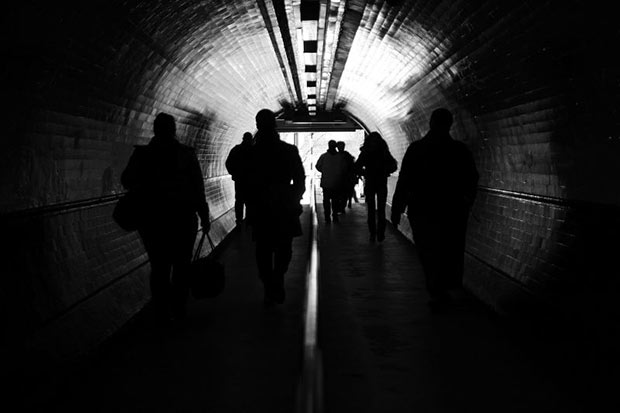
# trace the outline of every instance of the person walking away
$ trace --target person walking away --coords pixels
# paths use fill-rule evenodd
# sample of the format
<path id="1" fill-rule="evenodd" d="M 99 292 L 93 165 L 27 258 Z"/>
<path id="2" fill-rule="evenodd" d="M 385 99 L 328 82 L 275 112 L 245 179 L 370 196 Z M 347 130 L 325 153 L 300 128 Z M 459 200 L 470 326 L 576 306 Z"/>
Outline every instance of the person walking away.
<path id="1" fill-rule="evenodd" d="M 247 209 L 248 176 L 247 169 L 248 171 L 249 158 L 252 146 L 252 134 L 249 132 L 245 132 L 241 143 L 234 146 L 231 150 L 225 162 L 226 169 L 231 175 L 234 182 L 235 194 L 235 212 L 236 224 L 240 225 L 244 218 L 244 209 Z"/>
<path id="2" fill-rule="evenodd" d="M 320 185 L 323 191 L 323 202 L 325 221 L 328 225 L 331 221 L 338 222 L 338 214 L 339 200 L 344 186 L 346 166 L 345 160 L 337 151 L 337 144 L 335 140 L 330 140 L 328 143 L 328 150 L 319 157 L 315 166 L 318 171 L 321 172 L 321 178 Z"/>
<path id="3" fill-rule="evenodd" d="M 397 162 L 391 154 L 388 145 L 378 132 L 372 132 L 366 136 L 363 144 L 360 150 L 360 154 L 355 164 L 356 173 L 364 178 L 364 191 L 365 201 L 367 205 L 367 221 L 371 242 L 377 240 L 381 242 L 385 239 L 386 219 L 385 211 L 387 198 L 387 179 L 390 174 L 396 171 L 397 167 Z"/>
<path id="4" fill-rule="evenodd" d="M 194 243 L 198 226 L 197 213 L 200 218 L 202 229 L 205 233 L 210 230 L 209 207 L 205 197 L 203 175 L 196 155 L 193 148 L 182 144 L 176 139 L 176 127 L 174 117 L 165 113 L 161 113 L 156 116 L 154 123 L 154 136 L 146 146 L 136 146 L 121 177 L 121 184 L 128 190 L 139 194 L 144 209 L 138 229 L 148 255 L 151 267 L 150 286 L 153 307 L 159 316 L 176 319 L 184 318 L 186 314 L 186 303 L 189 291 L 188 268 L 191 262 Z"/>
<path id="5" fill-rule="evenodd" d="M 267 307 L 283 303 L 285 299 L 284 277 L 292 257 L 292 246 L 293 238 L 302 235 L 302 230 L 299 217 L 303 211 L 300 202 L 305 191 L 305 171 L 296 146 L 281 141 L 276 129 L 275 114 L 266 108 L 256 114 L 256 125 L 258 130 L 254 137 L 255 142 L 250 155 L 249 177 L 250 189 L 248 203 L 248 220 L 253 229 L 252 235 L 256 245 L 256 258 L 259 275 L 264 287 L 264 303 Z"/>
<path id="6" fill-rule="evenodd" d="M 344 158 L 345 168 L 345 176 L 342 191 L 339 202 L 338 212 L 345 213 L 347 205 L 351 209 L 351 199 L 355 197 L 355 186 L 357 179 L 354 170 L 354 166 L 355 158 L 345 149 L 346 145 L 344 141 L 338 141 L 337 144 L 338 153 Z"/>
<path id="7" fill-rule="evenodd" d="M 430 120 L 430 130 L 423 138 L 410 144 L 405 154 L 393 198 L 391 219 L 394 226 L 399 224 L 401 215 L 406 209 L 426 279 L 426 287 L 430 297 L 429 304 L 432 310 L 442 310 L 451 300 L 450 291 L 462 288 L 463 265 L 466 229 L 469 212 L 475 198 L 479 176 L 471 152 L 464 143 L 454 140 L 449 133 L 453 120 L 451 112 L 443 107 L 432 112 Z"/>

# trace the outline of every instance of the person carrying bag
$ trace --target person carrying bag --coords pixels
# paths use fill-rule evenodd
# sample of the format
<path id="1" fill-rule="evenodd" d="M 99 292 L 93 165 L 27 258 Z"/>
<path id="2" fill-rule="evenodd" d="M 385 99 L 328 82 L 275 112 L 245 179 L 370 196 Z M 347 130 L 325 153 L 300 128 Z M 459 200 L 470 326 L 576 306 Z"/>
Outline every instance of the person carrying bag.
<path id="1" fill-rule="evenodd" d="M 225 284 L 225 269 L 222 263 L 209 255 L 202 257 L 200 255 L 205 238 L 207 238 L 211 246 L 211 252 L 214 252 L 215 247 L 208 233 L 203 232 L 202 236 L 199 242 L 189 269 L 189 277 L 192 296 L 196 299 L 212 298 L 217 296 L 223 291 Z"/>

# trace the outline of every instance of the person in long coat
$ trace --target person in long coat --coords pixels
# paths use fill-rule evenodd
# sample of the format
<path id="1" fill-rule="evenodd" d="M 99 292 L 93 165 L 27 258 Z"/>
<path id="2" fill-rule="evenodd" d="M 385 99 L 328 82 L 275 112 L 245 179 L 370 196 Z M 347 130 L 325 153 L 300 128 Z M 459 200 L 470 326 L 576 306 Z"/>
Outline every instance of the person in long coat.
<path id="1" fill-rule="evenodd" d="M 410 144 L 404 156 L 393 199 L 391 220 L 394 225 L 399 225 L 401 215 L 406 208 L 414 239 L 426 277 L 426 286 L 431 299 L 428 304 L 434 309 L 441 309 L 451 301 L 450 291 L 458 289 L 462 286 L 465 239 L 468 216 L 475 197 L 479 176 L 471 152 L 464 143 L 453 139 L 449 133 L 453 120 L 452 113 L 443 107 L 433 112 L 430 119 L 430 130 L 423 138 Z"/>
<path id="2" fill-rule="evenodd" d="M 354 165 L 354 169 L 358 175 L 362 176 L 364 180 L 364 195 L 367 206 L 367 221 L 371 242 L 377 240 L 381 242 L 385 239 L 386 219 L 387 181 L 390 174 L 396 171 L 397 167 L 397 163 L 391 154 L 387 144 L 378 132 L 372 132 L 366 136 L 360 151 L 360 155 Z"/>
<path id="3" fill-rule="evenodd" d="M 320 155 L 314 167 L 321 173 L 320 185 L 323 193 L 323 205 L 325 221 L 328 225 L 332 220 L 338 223 L 339 203 L 346 181 L 346 170 L 347 166 L 345 158 L 337 151 L 337 142 L 329 139 L 327 152 Z"/>
<path id="4" fill-rule="evenodd" d="M 179 319 L 185 317 L 189 289 L 188 270 L 192 257 L 193 248 L 198 226 L 197 214 L 204 232 L 208 232 L 210 228 L 209 208 L 205 195 L 203 176 L 194 148 L 181 144 L 176 138 L 176 126 L 174 118 L 166 113 L 159 113 L 154 122 L 154 136 L 146 146 L 136 146 L 121 177 L 121 183 L 129 191 L 138 195 L 142 208 L 141 218 L 138 229 L 148 255 L 151 268 L 150 285 L 153 306 L 158 315 Z"/>
<path id="5" fill-rule="evenodd" d="M 235 218 L 238 225 L 243 221 L 247 202 L 248 182 L 248 177 L 247 168 L 251 151 L 253 137 L 250 132 L 245 132 L 242 139 L 242 142 L 234 146 L 229 153 L 225 163 L 227 170 L 231 175 L 234 182 L 235 194 Z"/>
<path id="6" fill-rule="evenodd" d="M 301 200 L 305 191 L 305 171 L 296 146 L 281 141 L 276 129 L 275 114 L 266 108 L 257 113 L 256 120 L 257 132 L 254 137 L 255 143 L 252 149 L 249 168 L 250 186 L 248 210 L 248 219 L 256 246 L 256 258 L 259 275 L 264 287 L 264 302 L 266 306 L 283 303 L 285 299 L 284 277 L 292 257 L 292 246 L 293 238 L 302 235 L 300 216 L 302 212 Z"/>

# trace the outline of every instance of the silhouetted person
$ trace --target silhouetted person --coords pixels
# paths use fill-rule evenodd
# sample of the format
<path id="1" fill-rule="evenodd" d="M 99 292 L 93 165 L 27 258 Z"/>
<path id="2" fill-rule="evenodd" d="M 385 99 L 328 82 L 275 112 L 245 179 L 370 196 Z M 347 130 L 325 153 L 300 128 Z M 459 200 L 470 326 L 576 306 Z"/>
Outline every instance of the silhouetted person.
<path id="1" fill-rule="evenodd" d="M 355 164 L 355 168 L 358 174 L 364 178 L 364 193 L 368 216 L 367 221 L 370 234 L 370 241 L 382 241 L 385 239 L 386 217 L 385 212 L 387 196 L 387 177 L 397 169 L 397 163 L 389 151 L 388 145 L 378 132 L 372 132 L 366 136 L 363 144 L 360 150 L 360 154 Z"/>
<path id="2" fill-rule="evenodd" d="M 325 222 L 330 223 L 331 221 L 338 222 L 338 215 L 339 201 L 344 187 L 346 167 L 345 160 L 337 151 L 337 142 L 331 139 L 328 143 L 328 150 L 319 157 L 315 166 L 318 171 L 321 172 L 321 179 L 320 183 L 323 193 L 323 201 Z"/>
<path id="3" fill-rule="evenodd" d="M 236 223 L 239 224 L 243 221 L 244 215 L 244 205 L 247 210 L 248 173 L 249 157 L 251 153 L 252 145 L 252 134 L 249 132 L 245 132 L 242 139 L 242 142 L 231 149 L 225 163 L 226 168 L 231 175 L 235 186 L 235 211 Z"/>
<path id="4" fill-rule="evenodd" d="M 302 211 L 300 201 L 305 191 L 305 172 L 296 146 L 281 141 L 276 129 L 275 114 L 267 108 L 257 112 L 256 119 L 257 131 L 250 161 L 250 186 L 248 210 L 248 220 L 253 229 L 253 238 L 256 243 L 256 257 L 259 276 L 263 282 L 265 295 L 264 299 L 267 306 L 285 301 L 284 277 L 292 256 L 292 238 L 303 234 L 299 218 Z"/>
<path id="5" fill-rule="evenodd" d="M 346 145 L 344 141 L 338 141 L 337 144 L 338 153 L 344 158 L 345 168 L 343 186 L 339 201 L 339 212 L 344 213 L 347 206 L 351 207 L 351 199 L 355 196 L 354 189 L 357 179 L 354 169 L 355 158 L 345 149 Z"/>
<path id="6" fill-rule="evenodd" d="M 407 213 L 426 278 L 426 286 L 431 298 L 430 304 L 432 309 L 439 309 L 450 300 L 449 290 L 462 288 L 463 260 L 466 228 L 469 211 L 476 195 L 478 173 L 471 153 L 464 143 L 452 139 L 449 132 L 453 121 L 452 115 L 447 109 L 441 108 L 432 113 L 430 121 L 430 131 L 421 139 L 410 144 L 404 157 L 392 204 L 392 221 L 395 226 L 399 224 L 401 215 L 407 207 Z"/>
<path id="7" fill-rule="evenodd" d="M 189 287 L 187 270 L 192 258 L 193 248 L 198 226 L 197 214 L 199 215 L 203 231 L 208 232 L 210 228 L 209 208 L 205 197 L 203 175 L 197 158 L 193 148 L 182 144 L 175 139 L 176 127 L 174 117 L 165 113 L 159 113 L 154 122 L 154 136 L 147 145 L 136 146 L 121 177 L 121 183 L 128 190 L 139 194 L 144 206 L 142 221 L 138 229 L 149 257 L 151 268 L 150 285 L 152 296 L 152 304 L 159 315 L 177 318 L 185 317 Z"/>

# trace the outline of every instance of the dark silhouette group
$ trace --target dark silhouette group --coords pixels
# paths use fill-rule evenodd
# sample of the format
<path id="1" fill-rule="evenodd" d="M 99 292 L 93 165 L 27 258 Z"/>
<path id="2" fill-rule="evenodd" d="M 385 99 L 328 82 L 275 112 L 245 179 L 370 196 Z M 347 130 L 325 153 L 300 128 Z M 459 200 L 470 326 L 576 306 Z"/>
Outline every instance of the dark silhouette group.
<path id="1" fill-rule="evenodd" d="M 327 151 L 320 156 L 317 161 L 315 167 L 321 174 L 321 178 L 320 185 L 322 189 L 325 221 L 327 224 L 339 221 L 338 215 L 344 213 L 347 206 L 350 208 L 352 199 L 358 200 L 355 193 L 355 187 L 359 179 L 358 175 L 355 171 L 354 166 L 355 159 L 349 152 L 345 150 L 346 143 L 342 141 L 329 140 Z"/>
<path id="2" fill-rule="evenodd" d="M 203 233 L 210 230 L 209 207 L 206 201 L 202 170 L 194 150 L 177 140 L 174 117 L 161 112 L 154 121 L 154 136 L 148 145 L 136 147 L 121 178 L 122 185 L 141 199 L 143 212 L 138 229 L 151 263 L 150 283 L 153 306 L 159 314 L 176 319 L 185 317 L 189 288 L 188 269 L 190 265 L 199 217 Z M 391 222 L 398 227 L 402 214 L 406 211 L 426 278 L 431 307 L 436 310 L 450 302 L 450 290 L 462 287 L 464 245 L 468 214 L 476 193 L 478 174 L 470 151 L 463 143 L 452 139 L 449 132 L 453 121 L 452 114 L 446 109 L 437 109 L 431 115 L 429 132 L 421 139 L 410 144 L 402 161 L 391 206 Z M 297 147 L 281 140 L 277 131 L 275 113 L 264 108 L 256 114 L 256 133 L 245 132 L 241 142 L 230 151 L 225 164 L 235 183 L 235 216 L 237 225 L 245 220 L 252 231 L 259 277 L 264 287 L 264 304 L 268 307 L 285 302 L 284 278 L 291 260 L 293 238 L 302 235 L 300 219 L 302 211 L 301 200 L 305 191 L 305 172 Z M 339 217 L 356 197 L 355 186 L 361 177 L 364 184 L 364 196 L 367 209 L 367 224 L 371 242 L 386 240 L 388 177 L 399 168 L 385 141 L 377 131 L 366 135 L 357 160 L 345 149 L 344 142 L 328 141 L 328 150 L 317 159 L 316 168 L 320 173 L 325 223 L 339 222 Z"/>

